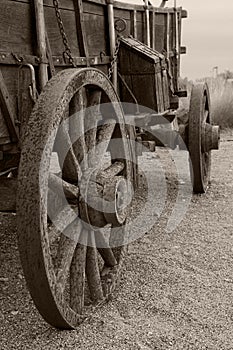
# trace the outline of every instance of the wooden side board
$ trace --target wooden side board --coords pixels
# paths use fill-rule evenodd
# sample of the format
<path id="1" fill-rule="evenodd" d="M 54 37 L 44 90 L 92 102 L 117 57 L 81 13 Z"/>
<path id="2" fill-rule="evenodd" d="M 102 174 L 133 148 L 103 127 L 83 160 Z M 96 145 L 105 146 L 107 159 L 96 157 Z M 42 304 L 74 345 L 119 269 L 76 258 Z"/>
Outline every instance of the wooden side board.
<path id="1" fill-rule="evenodd" d="M 33 0 L 0 0 L 0 67 L 11 101 L 12 112 L 19 121 L 27 120 L 33 104 L 29 95 L 30 77 L 26 68 L 21 71 L 26 75 L 19 82 L 19 68 L 22 62 L 21 56 L 24 56 L 24 62 L 30 63 L 34 66 L 36 77 L 38 72 L 37 45 Z M 88 52 L 91 59 L 90 63 L 107 73 L 111 57 L 110 52 L 107 7 L 106 0 L 84 0 L 82 4 L 83 10 L 83 24 Z M 152 40 L 151 45 L 156 51 L 163 52 L 169 50 L 167 55 L 171 62 L 170 69 L 175 81 L 179 73 L 179 55 L 173 54 L 176 46 L 176 38 L 174 34 L 175 26 L 175 12 L 173 8 L 167 9 L 149 7 L 150 15 L 150 32 Z M 125 36 L 132 35 L 142 42 L 146 42 L 145 8 L 142 6 L 123 3 L 115 1 L 114 6 L 114 20 L 122 19 L 125 24 L 125 29 L 119 34 Z M 65 48 L 58 25 L 52 0 L 44 0 L 45 24 L 53 58 L 53 62 L 57 70 L 63 69 L 70 66 L 68 61 L 64 59 L 63 55 Z M 59 0 L 61 15 L 68 41 L 72 54 L 76 58 L 76 65 L 82 67 L 87 63 L 85 57 L 79 57 L 86 53 L 80 50 L 80 37 L 77 33 L 77 16 L 75 12 L 74 0 Z M 8 142 L 8 133 L 1 119 L 0 141 Z M 178 8 L 179 18 L 179 47 L 180 45 L 181 18 L 185 15 L 182 10 Z M 170 28 L 167 27 L 167 19 L 170 15 Z M 2 119 L 3 110 L 0 105 L 0 118 Z M 27 104 L 22 103 L 22 99 L 27 100 Z M 21 106 L 27 106 L 28 112 Z M 168 41 L 167 36 L 169 36 L 169 46 Z"/>
<path id="2" fill-rule="evenodd" d="M 7 52 L 36 55 L 36 37 L 33 2 L 28 0 L 1 0 L 0 5 L 0 52 Z M 99 55 L 102 52 L 109 56 L 109 47 L 108 28 L 106 3 L 99 0 L 83 1 L 83 7 L 84 27 L 89 54 L 91 56 Z M 115 19 L 121 19 L 125 21 L 126 29 L 120 34 L 124 36 L 133 35 L 132 15 L 136 8 L 137 39 L 145 43 L 145 11 L 143 6 L 129 5 L 116 2 L 114 5 L 114 15 Z M 164 42 L 166 35 L 166 20 L 168 12 L 171 16 L 170 37 L 170 48 L 174 47 L 174 9 L 164 9 L 150 8 L 150 20 L 152 24 L 152 12 L 155 14 L 154 19 L 154 35 L 153 36 L 156 50 L 160 51 L 165 48 Z M 74 56 L 80 56 L 79 44 L 77 36 L 75 12 L 74 7 L 74 1 L 70 0 L 60 0 L 61 15 L 68 41 Z M 64 47 L 59 29 L 58 27 L 52 0 L 44 0 L 45 18 L 46 27 L 53 55 L 58 56 L 63 53 Z M 177 10 L 181 15 L 181 8 Z M 150 25 L 152 31 L 153 29 Z"/>

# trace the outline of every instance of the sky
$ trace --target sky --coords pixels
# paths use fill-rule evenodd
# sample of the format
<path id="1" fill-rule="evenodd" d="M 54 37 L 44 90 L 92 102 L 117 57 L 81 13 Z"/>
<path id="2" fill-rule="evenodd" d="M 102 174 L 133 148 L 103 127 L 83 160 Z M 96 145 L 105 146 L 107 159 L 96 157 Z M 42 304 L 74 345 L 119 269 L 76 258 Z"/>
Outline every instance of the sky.
<path id="1" fill-rule="evenodd" d="M 176 0 L 177 6 L 181 6 L 188 11 L 188 18 L 183 20 L 182 41 L 182 46 L 187 46 L 187 55 L 182 55 L 181 70 L 181 76 L 192 79 L 209 76 L 213 76 L 213 67 L 218 67 L 218 72 L 221 73 L 228 69 L 233 71 L 233 0 Z M 131 2 L 143 3 L 143 0 L 120 0 L 124 2 Z M 162 2 L 159 0 L 150 0 L 156 7 Z M 175 0 L 169 0 L 166 6 L 173 6 Z"/>

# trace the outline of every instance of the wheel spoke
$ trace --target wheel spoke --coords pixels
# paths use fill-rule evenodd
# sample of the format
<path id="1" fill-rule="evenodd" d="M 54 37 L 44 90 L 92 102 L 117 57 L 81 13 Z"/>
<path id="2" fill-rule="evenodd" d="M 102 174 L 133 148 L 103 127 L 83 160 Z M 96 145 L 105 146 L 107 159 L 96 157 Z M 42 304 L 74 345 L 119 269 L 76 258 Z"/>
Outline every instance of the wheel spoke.
<path id="1" fill-rule="evenodd" d="M 203 123 L 207 123 L 207 120 L 209 115 L 209 111 L 207 110 L 205 110 L 204 114 Z"/>
<path id="2" fill-rule="evenodd" d="M 71 101 L 70 106 L 70 116 L 69 120 L 70 122 L 69 129 L 70 136 L 73 146 L 74 153 L 78 160 L 81 167 L 84 171 L 87 167 L 87 151 L 85 141 L 84 118 L 87 105 L 87 97 L 85 88 L 81 88 L 74 96 Z"/>
<path id="3" fill-rule="evenodd" d="M 100 106 L 101 96 L 102 92 L 99 90 L 95 90 L 93 91 L 89 91 L 88 98 L 88 102 L 87 106 L 88 108 L 85 115 L 85 139 L 88 155 L 88 163 L 91 168 L 94 161 L 95 156 L 96 136 L 98 119 L 100 116 Z"/>
<path id="4" fill-rule="evenodd" d="M 63 291 L 65 287 L 65 283 L 68 277 L 68 272 L 69 272 L 75 249 L 77 245 L 78 239 L 81 233 L 81 221 L 78 219 L 71 223 L 67 228 L 61 235 L 60 239 L 57 253 L 55 261 L 55 270 L 57 282 L 58 290 Z"/>
<path id="5" fill-rule="evenodd" d="M 54 193 L 59 195 L 63 197 L 64 194 L 67 199 L 77 199 L 77 198 L 79 194 L 79 188 L 63 180 L 58 176 L 56 174 L 50 173 L 49 176 L 49 187 Z"/>
<path id="6" fill-rule="evenodd" d="M 73 182 L 77 182 L 78 178 L 78 176 L 81 172 L 81 170 L 77 159 L 75 155 L 72 143 L 69 134 L 68 129 L 69 128 L 65 127 L 64 122 L 63 123 L 59 128 L 57 135 L 56 149 L 57 148 L 58 149 L 58 153 L 59 163 L 62 170 L 63 178 L 69 181 Z"/>
<path id="7" fill-rule="evenodd" d="M 116 265 L 117 265 L 117 261 L 116 261 L 115 257 L 111 248 L 98 248 L 98 251 L 104 261 L 105 265 L 105 266 L 112 267 Z"/>
<path id="8" fill-rule="evenodd" d="M 120 161 L 117 161 L 115 162 L 101 172 L 101 176 L 100 177 L 96 177 L 98 178 L 98 182 L 100 183 L 105 179 L 119 175 L 125 168 L 125 164 L 124 163 Z"/>
<path id="9" fill-rule="evenodd" d="M 70 304 L 73 310 L 80 314 L 81 314 L 84 306 L 85 279 L 86 258 L 86 254 L 87 246 L 78 243 L 76 247 L 74 255 L 72 261 L 70 272 Z M 86 230 L 82 230 L 81 236 L 83 241 L 88 238 L 88 234 Z"/>
<path id="10" fill-rule="evenodd" d="M 94 302 L 96 302 L 103 299 L 103 292 L 102 285 L 99 268 L 98 263 L 97 251 L 95 247 L 96 246 L 95 241 L 94 232 L 90 232 L 89 238 L 89 242 L 90 244 L 87 248 L 86 272 L 87 279 L 90 292 L 91 298 Z"/>
<path id="11" fill-rule="evenodd" d="M 109 243 L 107 240 L 104 236 L 104 235 L 101 231 L 97 231 L 95 236 L 96 244 L 98 251 L 104 261 L 105 265 L 109 267 L 113 267 L 113 266 L 117 265 L 117 261 L 110 246 L 109 247 Z"/>
<path id="12" fill-rule="evenodd" d="M 110 119 L 105 121 L 103 125 L 102 125 L 97 128 L 96 147 L 94 157 L 96 166 L 99 162 L 100 164 L 102 160 L 107 151 L 110 144 L 111 138 L 114 131 L 116 125 L 116 121 L 114 119 Z"/>
<path id="13" fill-rule="evenodd" d="M 103 285 L 104 295 L 108 298 L 115 288 L 120 274 L 122 265 L 124 261 L 124 258 L 127 253 L 127 246 L 120 246 L 116 248 L 113 248 L 114 254 L 117 260 L 117 264 L 113 267 L 109 267 L 105 265 L 101 272 L 101 276 Z"/>
<path id="14" fill-rule="evenodd" d="M 50 218 L 52 221 L 52 226 L 54 227 L 61 232 L 62 232 L 76 219 L 78 215 L 78 211 L 77 207 L 71 207 L 70 205 L 66 204 L 62 209 L 61 211 L 60 211 L 54 216 Z"/>
<path id="15" fill-rule="evenodd" d="M 119 256 L 118 255 L 119 249 L 117 248 L 127 245 L 129 241 L 129 237 L 127 237 L 126 232 L 125 226 L 120 226 L 118 227 L 112 227 L 109 241 L 109 244 L 112 248 L 113 246 L 112 250 L 117 261 L 118 261 Z"/>

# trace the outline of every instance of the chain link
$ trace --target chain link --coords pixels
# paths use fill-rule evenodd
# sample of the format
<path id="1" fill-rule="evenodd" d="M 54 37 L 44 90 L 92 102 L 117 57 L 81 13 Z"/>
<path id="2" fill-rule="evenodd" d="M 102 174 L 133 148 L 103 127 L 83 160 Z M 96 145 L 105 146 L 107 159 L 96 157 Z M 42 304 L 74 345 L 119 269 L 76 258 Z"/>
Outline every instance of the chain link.
<path id="1" fill-rule="evenodd" d="M 111 79 L 113 71 L 114 71 L 114 67 L 117 61 L 117 58 L 120 46 L 120 40 L 119 36 L 116 40 L 116 44 L 114 54 L 111 62 L 110 65 L 108 72 L 108 78 Z"/>
<path id="2" fill-rule="evenodd" d="M 67 56 L 70 64 L 75 68 L 77 67 L 75 63 L 74 59 L 72 55 L 71 49 L 69 45 L 67 37 L 65 31 L 63 22 L 61 17 L 61 13 L 59 8 L 59 4 L 58 0 L 53 0 L 53 3 L 55 10 L 57 21 L 62 38 L 65 49 L 64 53 L 63 54 Z"/>
<path id="3" fill-rule="evenodd" d="M 69 62 L 72 66 L 76 68 L 77 67 L 75 63 L 74 59 L 72 55 L 71 49 L 69 45 L 67 37 L 65 31 L 63 22 L 61 17 L 61 13 L 59 8 L 59 4 L 58 0 L 53 0 L 53 3 L 55 10 L 57 21 L 62 38 L 65 49 L 64 54 L 65 55 L 68 57 Z M 116 45 L 112 61 L 111 62 L 108 72 L 108 78 L 111 79 L 114 68 L 115 65 L 117 61 L 117 57 L 119 50 L 120 46 L 120 42 L 119 38 L 117 38 L 116 43 Z"/>

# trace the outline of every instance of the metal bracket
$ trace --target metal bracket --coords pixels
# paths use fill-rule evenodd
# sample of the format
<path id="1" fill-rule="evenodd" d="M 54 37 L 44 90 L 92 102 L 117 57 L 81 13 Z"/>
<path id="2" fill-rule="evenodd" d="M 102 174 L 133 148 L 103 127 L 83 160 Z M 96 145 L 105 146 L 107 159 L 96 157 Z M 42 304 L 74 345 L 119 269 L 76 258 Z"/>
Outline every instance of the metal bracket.
<path id="1" fill-rule="evenodd" d="M 36 83 L 35 70 L 32 64 L 26 63 L 27 64 L 23 64 L 18 68 L 21 69 L 24 67 L 28 67 L 30 71 L 31 75 L 31 85 L 30 83 L 29 88 L 30 96 L 34 103 L 35 103 L 38 97 L 38 93 L 36 87 Z"/>

